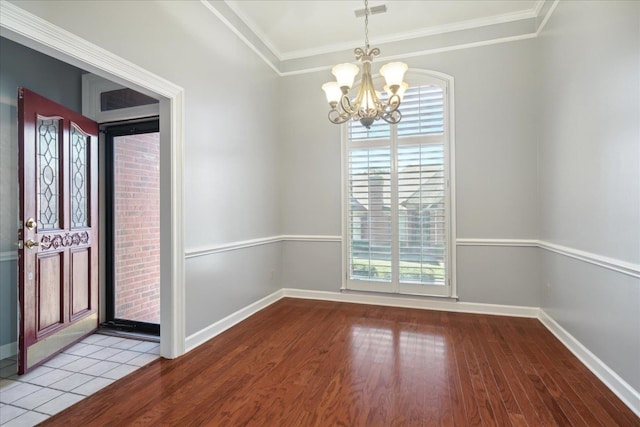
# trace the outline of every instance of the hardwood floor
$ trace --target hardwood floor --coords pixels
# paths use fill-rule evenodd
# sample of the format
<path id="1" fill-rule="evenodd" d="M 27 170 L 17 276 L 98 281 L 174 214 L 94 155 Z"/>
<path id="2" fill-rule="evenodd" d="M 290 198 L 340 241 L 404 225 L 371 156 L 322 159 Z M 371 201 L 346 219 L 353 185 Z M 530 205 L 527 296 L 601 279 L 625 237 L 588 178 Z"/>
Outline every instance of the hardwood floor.
<path id="1" fill-rule="evenodd" d="M 539 426 L 640 426 L 640 420 L 584 366 L 538 320 L 305 300 L 283 299 L 178 359 L 156 361 L 48 420 L 43 425 L 88 426 L 98 425 L 325 426 L 416 426 L 458 425 Z"/>

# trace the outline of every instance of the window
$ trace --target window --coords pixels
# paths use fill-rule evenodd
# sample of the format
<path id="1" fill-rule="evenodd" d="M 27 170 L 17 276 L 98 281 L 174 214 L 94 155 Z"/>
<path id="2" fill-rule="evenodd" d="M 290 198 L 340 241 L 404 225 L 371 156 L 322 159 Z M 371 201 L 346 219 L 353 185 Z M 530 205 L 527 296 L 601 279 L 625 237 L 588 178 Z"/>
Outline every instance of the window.
<path id="1" fill-rule="evenodd" d="M 417 73 L 409 76 L 412 85 L 405 94 L 401 107 L 403 117 L 399 125 L 390 125 L 380 119 L 367 129 L 355 121 L 346 125 L 343 141 L 345 195 L 344 208 L 344 251 L 345 287 L 349 289 L 395 293 L 447 296 L 455 296 L 453 272 L 452 182 L 451 170 L 452 158 L 450 103 L 450 80 Z"/>

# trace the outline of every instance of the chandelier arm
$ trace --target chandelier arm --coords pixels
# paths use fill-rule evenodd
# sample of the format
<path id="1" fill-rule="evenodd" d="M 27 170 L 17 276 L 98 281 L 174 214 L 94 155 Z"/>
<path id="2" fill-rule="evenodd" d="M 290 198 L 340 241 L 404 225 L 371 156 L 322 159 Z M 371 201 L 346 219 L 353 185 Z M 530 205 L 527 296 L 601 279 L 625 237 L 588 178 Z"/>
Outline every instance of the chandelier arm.
<path id="1" fill-rule="evenodd" d="M 398 109 L 401 103 L 400 97 L 396 94 L 390 97 L 387 102 L 383 107 L 384 113 L 388 114 L 392 113 Z"/>
<path id="2" fill-rule="evenodd" d="M 380 117 L 385 121 L 390 124 L 395 124 L 399 123 L 402 117 L 401 111 L 397 110 L 393 110 L 393 111 L 386 113 L 385 113 Z"/>
<path id="3" fill-rule="evenodd" d="M 354 113 L 356 111 L 347 94 L 341 96 L 340 103 L 340 105 L 343 111 L 351 117 Z"/>
<path id="4" fill-rule="evenodd" d="M 329 111 L 328 116 L 329 121 L 335 124 L 340 124 L 344 123 L 350 119 L 351 115 L 344 113 L 340 113 L 337 109 L 333 109 Z"/>

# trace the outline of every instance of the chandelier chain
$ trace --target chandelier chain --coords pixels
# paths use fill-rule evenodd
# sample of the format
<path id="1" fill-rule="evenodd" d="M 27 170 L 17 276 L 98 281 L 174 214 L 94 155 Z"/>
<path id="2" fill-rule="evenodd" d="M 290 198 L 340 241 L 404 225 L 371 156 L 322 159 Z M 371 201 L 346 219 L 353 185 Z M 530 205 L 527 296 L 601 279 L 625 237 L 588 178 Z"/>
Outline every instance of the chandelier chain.
<path id="1" fill-rule="evenodd" d="M 368 27 L 368 21 L 369 11 L 368 4 L 368 0 L 365 0 L 365 45 L 368 51 L 369 46 Z"/>

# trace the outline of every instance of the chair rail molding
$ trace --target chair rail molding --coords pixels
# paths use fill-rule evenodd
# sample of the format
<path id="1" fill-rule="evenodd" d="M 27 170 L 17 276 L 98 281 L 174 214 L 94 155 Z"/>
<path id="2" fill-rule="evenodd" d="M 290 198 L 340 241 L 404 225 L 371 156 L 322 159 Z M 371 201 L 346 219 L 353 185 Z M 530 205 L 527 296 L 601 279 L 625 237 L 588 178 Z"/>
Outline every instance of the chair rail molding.
<path id="1" fill-rule="evenodd" d="M 455 240 L 457 246 L 483 246 L 506 247 L 535 247 L 588 263 L 620 273 L 634 277 L 640 278 L 640 264 L 630 262 L 585 251 L 565 246 L 542 240 L 534 239 L 493 239 L 471 238 L 459 238 Z"/>
<path id="2" fill-rule="evenodd" d="M 315 242 L 342 242 L 342 236 L 326 235 L 275 235 L 266 237 L 220 244 L 200 248 L 188 249 L 185 253 L 185 258 L 188 259 L 241 249 L 269 244 L 290 241 Z"/>
<path id="3" fill-rule="evenodd" d="M 18 255 L 16 251 L 3 251 L 5 252 L 0 252 L 0 262 L 10 261 L 17 260 Z"/>

